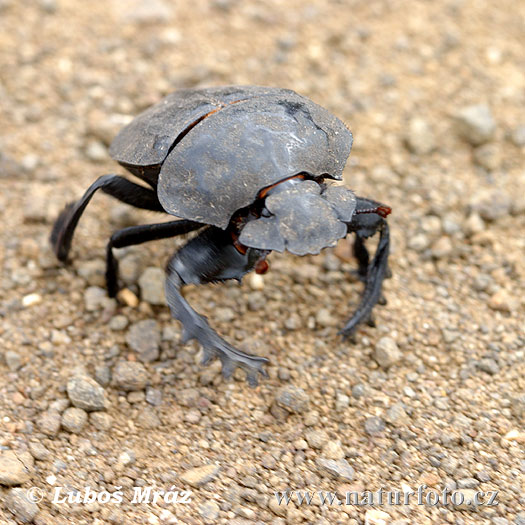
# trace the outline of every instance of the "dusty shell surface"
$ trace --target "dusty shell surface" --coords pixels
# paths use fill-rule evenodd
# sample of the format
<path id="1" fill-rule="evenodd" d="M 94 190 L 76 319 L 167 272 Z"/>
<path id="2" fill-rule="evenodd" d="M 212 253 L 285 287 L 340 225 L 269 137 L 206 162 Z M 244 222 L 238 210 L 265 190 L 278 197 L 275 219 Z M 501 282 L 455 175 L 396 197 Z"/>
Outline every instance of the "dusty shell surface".
<path id="1" fill-rule="evenodd" d="M 470 0 L 437 2 L 368 1 L 336 2 L 201 0 L 182 2 L 134 0 L 103 2 L 1 0 L 0 5 L 0 216 L 0 449 L 13 452 L 21 463 L 4 463 L 4 476 L 20 484 L 0 487 L 0 522 L 11 524 L 23 518 L 38 524 L 147 523 L 317 524 L 348 523 L 511 525 L 523 523 L 524 431 L 525 185 L 523 155 L 523 2 Z M 150 266 L 162 268 L 183 238 L 116 250 L 126 287 L 115 302 L 104 295 L 101 269 L 106 242 L 115 229 L 164 219 L 148 212 L 111 213 L 116 203 L 106 195 L 96 195 L 81 220 L 72 247 L 73 266 L 59 266 L 46 245 L 52 222 L 66 202 L 79 198 L 96 176 L 123 171 L 106 153 L 111 140 L 133 117 L 175 89 L 236 84 L 274 85 L 293 89 L 329 110 L 352 129 L 355 144 L 343 175 L 345 184 L 357 194 L 392 205 L 392 278 L 384 283 L 385 306 L 375 307 L 376 328 L 361 326 L 353 343 L 336 335 L 357 304 L 363 286 L 351 273 L 357 268 L 345 239 L 315 256 L 269 255 L 270 271 L 238 284 L 187 288 L 186 297 L 232 345 L 270 358 L 269 378 L 250 390 L 240 370 L 229 383 L 221 379 L 219 362 L 201 368 L 199 347 L 180 344 L 180 327 L 166 307 L 142 292 L 140 278 Z M 370 506 L 320 503 L 317 493 L 312 504 L 278 505 L 275 490 L 328 490 L 344 502 L 347 492 L 415 490 L 424 483 L 427 491 L 458 490 L 469 499 L 474 491 L 498 491 L 499 506 L 403 505 Z M 72 422 L 67 383 L 76 376 L 90 376 L 104 391 L 104 408 Z M 80 491 L 89 486 L 99 493 L 123 490 L 123 503 L 51 503 L 55 487 Z M 127 340 L 131 328 L 148 319 L 156 321 L 154 359 L 143 361 Z M 132 503 L 134 489 L 191 490 L 189 503 Z M 457 126 L 472 106 L 486 108 L 466 129 Z M 31 485 L 43 490 L 44 500 L 32 505 L 26 497 Z M 490 123 L 481 145 L 476 134 Z"/>

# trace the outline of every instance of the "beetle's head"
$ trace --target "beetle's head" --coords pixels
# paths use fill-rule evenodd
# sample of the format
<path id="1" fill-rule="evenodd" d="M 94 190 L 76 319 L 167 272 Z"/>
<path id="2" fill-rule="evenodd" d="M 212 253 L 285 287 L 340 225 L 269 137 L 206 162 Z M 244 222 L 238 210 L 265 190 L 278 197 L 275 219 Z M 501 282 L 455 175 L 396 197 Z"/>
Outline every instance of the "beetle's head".
<path id="1" fill-rule="evenodd" d="M 238 240 L 243 245 L 260 249 L 282 251 L 287 250 L 297 255 L 316 254 L 325 247 L 334 246 L 336 242 L 347 234 L 346 222 L 351 221 L 356 207 L 356 198 L 352 191 L 342 186 L 326 186 L 322 179 L 313 180 L 301 175 L 286 179 L 280 183 L 267 188 L 260 193 L 260 208 L 258 216 L 253 216 L 243 224 Z"/>

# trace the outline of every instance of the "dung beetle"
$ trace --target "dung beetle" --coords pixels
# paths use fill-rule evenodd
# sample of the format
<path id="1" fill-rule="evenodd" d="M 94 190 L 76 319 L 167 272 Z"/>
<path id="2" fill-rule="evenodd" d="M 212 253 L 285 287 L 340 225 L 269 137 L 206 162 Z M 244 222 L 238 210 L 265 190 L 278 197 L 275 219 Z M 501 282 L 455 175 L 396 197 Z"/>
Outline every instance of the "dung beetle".
<path id="1" fill-rule="evenodd" d="M 268 268 L 266 258 L 271 251 L 288 251 L 296 255 L 317 254 L 351 232 L 357 234 L 353 250 L 358 263 L 358 272 L 365 285 L 360 305 L 340 332 L 346 337 L 352 334 L 359 323 L 370 320 L 373 306 L 381 300 L 382 283 L 388 271 L 389 231 L 385 218 L 392 211 L 389 207 L 369 199 L 358 197 L 349 188 L 329 183 L 340 179 L 353 142 L 352 134 L 342 122 L 325 109 L 291 90 L 256 86 L 230 86 L 204 89 L 183 89 L 171 94 L 138 116 L 120 131 L 109 148 L 111 157 L 144 183 L 139 185 L 119 175 L 103 175 L 90 186 L 80 200 L 65 207 L 55 222 L 50 241 L 58 260 L 66 262 L 76 226 L 85 208 L 98 189 L 129 205 L 178 217 L 174 221 L 128 227 L 115 232 L 106 246 L 106 279 L 109 296 L 115 296 L 118 290 L 118 264 L 111 250 L 201 230 L 173 255 L 167 264 L 165 290 L 172 316 L 183 324 L 183 343 L 195 337 L 203 347 L 203 364 L 216 356 L 221 359 L 223 376 L 230 377 L 236 367 L 245 369 L 249 385 L 256 386 L 259 374 L 264 376 L 267 359 L 241 352 L 219 336 L 181 295 L 183 285 L 216 282 L 232 279 L 240 281 L 245 274 L 253 270 L 263 274 Z M 375 255 L 371 261 L 364 240 L 378 232 L 380 236 Z"/>

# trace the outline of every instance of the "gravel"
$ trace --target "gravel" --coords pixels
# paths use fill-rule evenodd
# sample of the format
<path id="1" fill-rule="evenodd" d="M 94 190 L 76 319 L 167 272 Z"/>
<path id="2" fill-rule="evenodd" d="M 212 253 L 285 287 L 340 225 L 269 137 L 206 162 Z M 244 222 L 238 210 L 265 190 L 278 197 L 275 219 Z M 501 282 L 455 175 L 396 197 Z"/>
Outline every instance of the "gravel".
<path id="1" fill-rule="evenodd" d="M 420 2 L 415 9 L 394 9 L 386 2 L 317 2 L 240 2 L 236 0 L 170 4 L 167 16 L 128 18 L 140 3 L 144 14 L 151 5 L 145 0 L 84 3 L 0 1 L 0 70 L 8 72 L 1 81 L 0 194 L 0 377 L 1 449 L 15 450 L 32 476 L 18 488 L 42 487 L 46 494 L 34 523 L 216 523 L 405 523 L 512 524 L 521 520 L 524 430 L 523 408 L 525 275 L 523 262 L 525 221 L 523 146 L 518 132 L 525 122 L 518 3 L 504 0 L 496 8 L 487 1 Z M 271 253 L 267 275 L 247 274 L 240 286 L 235 282 L 184 287 L 184 297 L 232 346 L 269 358 L 268 374 L 254 390 L 246 385 L 242 369 L 225 381 L 218 360 L 206 368 L 199 365 L 202 350 L 197 342 L 180 343 L 181 327 L 165 305 L 151 303 L 141 279 L 150 266 L 160 276 L 171 254 L 196 234 L 114 249 L 120 268 L 118 299 L 109 299 L 104 285 L 105 249 L 110 235 L 121 228 L 174 219 L 120 203 L 101 191 L 95 194 L 78 224 L 67 265 L 57 262 L 48 244 L 52 222 L 65 204 L 79 198 L 92 182 L 105 173 L 129 174 L 108 156 L 107 147 L 122 125 L 175 88 L 248 83 L 290 87 L 328 108 L 352 129 L 355 144 L 343 174 L 345 184 L 358 194 L 390 205 L 391 277 L 383 283 L 386 303 L 373 309 L 375 326 L 360 325 L 351 341 L 336 335 L 359 303 L 363 289 L 352 254 L 353 234 L 316 256 L 296 257 L 288 253 Z M 500 491 L 500 505 L 469 511 L 440 506 L 388 506 L 277 505 L 275 490 L 363 491 L 381 486 L 401 490 L 422 483 L 438 489 Z M 88 485 L 98 491 L 124 487 L 123 504 L 53 505 L 49 498 L 56 485 L 81 490 Z M 76 375 L 93 376 L 105 393 L 106 409 L 91 412 L 70 403 L 66 383 Z M 192 504 L 133 505 L 127 500 L 134 487 L 192 489 Z M 144 339 L 155 341 L 152 361 L 144 362 L 126 339 L 131 326 L 147 320 L 158 323 Z M 213 480 L 197 488 L 181 481 L 185 472 L 210 464 L 222 466 Z M 394 341 L 402 356 L 390 367 L 376 361 L 376 344 L 385 337 Z M 336 478 L 318 466 L 318 459 L 347 462 L 355 472 L 352 480 Z M 73 409 L 87 413 L 88 422 L 75 434 L 62 425 Z M 464 139 L 455 117 L 470 106 L 485 106 L 476 119 L 466 118 Z M 21 522 L 5 507 L 9 486 L 1 486 L 0 522 Z M 139 363 L 140 371 L 117 372 L 121 362 Z M 373 258 L 378 236 L 365 241 Z M 133 452 L 134 462 L 122 461 L 123 452 Z"/>

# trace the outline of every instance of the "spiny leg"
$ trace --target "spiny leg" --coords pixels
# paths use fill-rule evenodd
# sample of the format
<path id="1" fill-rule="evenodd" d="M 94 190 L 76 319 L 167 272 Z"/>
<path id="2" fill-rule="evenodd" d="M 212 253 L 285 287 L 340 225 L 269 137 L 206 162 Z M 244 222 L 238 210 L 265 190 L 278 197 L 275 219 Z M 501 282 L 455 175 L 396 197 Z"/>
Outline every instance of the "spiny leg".
<path id="1" fill-rule="evenodd" d="M 369 319 L 373 307 L 381 300 L 382 284 L 386 274 L 390 241 L 389 230 L 387 222 L 383 220 L 379 229 L 380 233 L 380 237 L 376 252 L 373 259 L 368 267 L 365 284 L 365 288 L 361 298 L 360 304 L 353 315 L 340 332 L 345 337 L 350 336 L 356 328 L 358 324 Z"/>
<path id="2" fill-rule="evenodd" d="M 129 246 L 136 245 L 151 241 L 163 239 L 185 234 L 203 227 L 203 224 L 187 220 L 177 220 L 163 223 L 150 224 L 134 226 L 122 229 L 114 233 L 111 237 L 106 249 L 106 283 L 109 297 L 114 297 L 118 291 L 118 260 L 114 257 L 113 248 L 121 248 Z"/>
<path id="3" fill-rule="evenodd" d="M 365 245 L 364 239 L 360 236 L 356 236 L 353 247 L 353 253 L 356 258 L 358 262 L 358 275 L 361 281 L 365 282 L 367 277 L 369 262 L 369 254 L 368 250 Z"/>
<path id="4" fill-rule="evenodd" d="M 244 353 L 232 346 L 215 332 L 209 325 L 206 318 L 196 312 L 181 295 L 181 288 L 186 284 L 197 284 L 220 281 L 228 279 L 241 279 L 243 275 L 254 268 L 255 264 L 267 254 L 258 250 L 248 249 L 245 255 L 236 250 L 229 235 L 221 230 L 211 227 L 204 231 L 186 245 L 170 259 L 167 267 L 166 290 L 166 298 L 173 317 L 179 320 L 183 327 L 183 343 L 194 338 L 203 346 L 203 364 L 207 363 L 211 358 L 216 356 L 221 360 L 223 377 L 229 378 L 238 366 L 246 371 L 248 384 L 253 387 L 257 385 L 259 374 L 266 376 L 264 366 L 269 359 Z"/>
<path id="5" fill-rule="evenodd" d="M 384 278 L 389 274 L 388 263 L 389 247 L 390 241 L 388 225 L 385 219 L 391 212 L 391 208 L 375 201 L 357 196 L 355 212 L 351 222 L 347 223 L 349 233 L 354 232 L 356 236 L 354 247 L 354 254 L 358 261 L 359 267 L 358 274 L 365 283 L 365 288 L 359 305 L 356 311 L 340 332 L 345 337 L 352 336 L 359 322 L 367 322 L 373 326 L 372 310 L 376 303 L 386 302 L 382 296 L 382 285 Z M 380 237 L 373 260 L 369 263 L 369 255 L 365 243 L 365 239 L 370 237 L 379 231 Z"/>
<path id="6" fill-rule="evenodd" d="M 64 263 L 67 259 L 75 229 L 83 212 L 96 191 L 101 189 L 106 193 L 127 204 L 143 209 L 160 212 L 165 212 L 157 198 L 156 192 L 143 186 L 134 183 L 118 175 L 105 175 L 98 178 L 87 190 L 80 200 L 66 206 L 55 222 L 50 238 L 53 249 L 58 259 Z"/>

